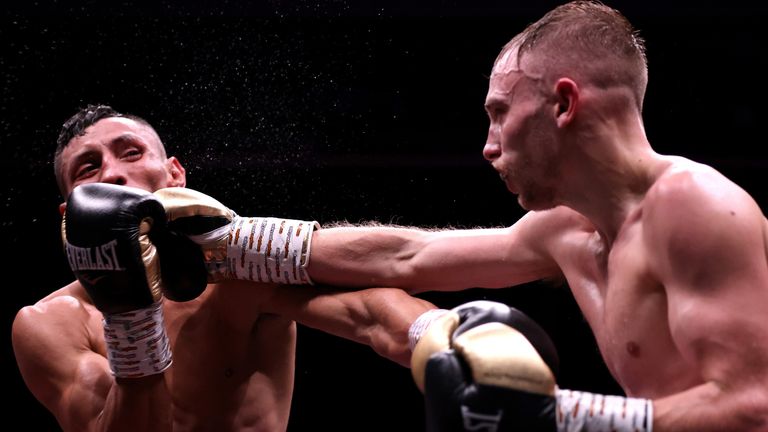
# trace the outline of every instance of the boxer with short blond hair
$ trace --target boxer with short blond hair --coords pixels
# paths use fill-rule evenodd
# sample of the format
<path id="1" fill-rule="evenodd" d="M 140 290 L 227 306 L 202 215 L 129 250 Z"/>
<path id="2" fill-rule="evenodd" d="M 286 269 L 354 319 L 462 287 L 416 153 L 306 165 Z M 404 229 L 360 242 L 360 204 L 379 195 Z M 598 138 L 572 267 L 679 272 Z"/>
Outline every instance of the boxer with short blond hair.
<path id="1" fill-rule="evenodd" d="M 624 15 L 598 2 L 580 1 L 560 5 L 521 32 L 502 49 L 492 68 L 485 106 L 490 122 L 483 154 L 528 213 L 510 228 L 443 232 L 364 228 L 317 231 L 308 272 L 319 282 L 346 277 L 345 285 L 377 284 L 403 287 L 412 292 L 478 287 L 498 288 L 564 276 L 592 331 L 607 366 L 626 394 L 618 399 L 563 392 L 564 412 L 579 415 L 578 408 L 603 400 L 617 413 L 630 404 L 646 416 L 639 423 L 618 427 L 607 421 L 563 423 L 558 430 L 578 431 L 633 430 L 636 424 L 655 432 L 682 431 L 767 431 L 768 423 L 768 223 L 758 204 L 746 191 L 714 169 L 681 157 L 659 154 L 651 146 L 645 132 L 641 109 L 648 79 L 644 44 Z M 711 52 L 712 67 L 722 67 L 718 52 Z"/>
<path id="2" fill-rule="evenodd" d="M 540 377 L 547 376 L 543 354 L 505 319 L 493 317 L 506 326 L 456 333 L 464 320 L 484 312 L 467 310 L 421 315 L 432 307 L 405 302 L 407 311 L 393 332 L 382 332 L 380 343 L 402 330 L 404 320 L 430 333 L 427 363 L 435 353 L 447 364 L 432 371 L 462 390 L 477 391 L 478 399 L 433 399 L 435 410 L 463 421 L 500 417 L 496 406 L 478 407 L 490 395 L 533 393 L 543 409 L 530 412 L 534 417 L 553 406 L 563 417 L 543 417 L 542 430 L 577 431 L 629 430 L 678 431 L 768 431 L 768 223 L 758 204 L 746 191 L 714 169 L 681 157 L 656 153 L 646 135 L 641 111 L 648 77 L 643 42 L 621 13 L 596 1 L 576 1 L 559 6 L 520 33 L 502 49 L 492 68 L 485 106 L 490 122 L 483 154 L 528 213 L 508 228 L 442 231 L 377 227 L 344 227 L 314 230 L 307 258 L 296 260 L 314 283 L 352 287 L 395 286 L 411 292 L 460 290 L 473 287 L 502 288 L 542 279 L 565 278 L 592 331 L 607 366 L 626 394 L 613 396 L 580 393 L 577 389 L 553 390 L 554 381 L 530 388 L 510 387 L 511 380 L 483 380 L 449 365 L 468 365 L 500 377 L 520 359 Z M 102 314 L 94 309 L 78 283 L 78 295 L 62 296 L 21 312 L 14 326 L 14 342 L 24 374 L 34 392 L 64 418 L 78 412 L 81 420 L 99 418 L 97 407 L 112 415 L 116 406 L 168 406 L 168 388 L 187 395 L 191 381 L 175 381 L 174 376 L 198 373 L 185 359 L 199 354 L 180 342 L 180 307 L 163 317 L 175 364 L 162 373 L 132 381 L 112 378 L 103 343 Z M 211 226 L 201 223 L 201 201 L 194 201 L 191 223 L 170 220 L 171 233 L 184 235 L 199 248 L 196 267 L 224 280 L 229 292 L 240 289 L 229 307 L 253 310 L 248 297 L 261 306 L 261 295 L 291 301 L 293 294 L 264 285 L 267 295 L 252 289 L 263 285 L 237 280 L 261 273 L 219 265 L 249 255 L 239 263 L 257 263 L 266 258 L 260 248 L 229 247 L 234 217 L 217 218 Z M 34 325 L 49 305 L 78 314 L 90 325 L 76 335 L 79 347 L 60 343 L 62 327 Z M 91 170 L 105 182 L 132 185 L 111 169 L 135 157 L 133 152 L 106 154 L 104 169 L 90 163 L 87 151 L 80 154 L 85 177 Z M 69 354 L 87 352 L 89 361 L 67 366 L 64 374 L 52 360 L 41 364 L 51 370 L 44 374 L 37 360 L 51 357 L 50 350 L 24 343 L 26 335 L 39 342 L 48 329 L 49 348 Z M 157 174 L 130 178 L 147 191 L 180 186 L 173 161 Z M 80 382 L 95 402 L 83 416 L 83 404 L 61 404 L 62 383 Z M 185 424 L 190 418 L 200 421 L 215 414 L 208 405 L 177 413 L 165 423 Z M 286 407 L 287 400 L 269 392 L 249 395 L 253 405 Z M 513 340 L 516 351 L 486 352 L 497 336 L 503 341 Z M 95 363 L 100 373 L 73 381 L 73 373 Z M 587 417 L 583 407 L 607 407 L 609 416 Z M 631 422 L 617 425 L 611 418 L 631 411 Z M 131 390 L 156 396 L 156 400 L 125 397 Z M 231 298 L 209 288 L 199 298 L 216 295 L 219 302 Z M 246 318 L 237 329 L 251 329 L 254 322 Z M 257 325 L 263 331 L 270 326 L 261 314 Z M 212 205 L 216 213 L 230 214 L 224 206 Z M 267 278 L 273 277 L 279 261 L 273 261 Z M 206 389 L 216 389 L 217 382 L 205 382 Z M 217 340 L 217 348 L 236 346 Z M 430 392 L 430 380 L 423 381 L 425 391 Z"/>

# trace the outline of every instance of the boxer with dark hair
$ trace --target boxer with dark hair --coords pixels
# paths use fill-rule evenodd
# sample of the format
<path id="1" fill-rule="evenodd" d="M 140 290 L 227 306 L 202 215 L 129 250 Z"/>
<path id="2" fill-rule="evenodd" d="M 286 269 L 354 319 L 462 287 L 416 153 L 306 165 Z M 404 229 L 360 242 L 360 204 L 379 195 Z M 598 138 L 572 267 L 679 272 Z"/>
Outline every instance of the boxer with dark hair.
<path id="1" fill-rule="evenodd" d="M 607 366 L 626 394 L 609 396 L 556 389 L 552 361 L 531 333 L 517 328 L 516 313 L 478 305 L 447 312 L 401 297 L 400 319 L 374 318 L 371 311 L 387 311 L 387 304 L 364 306 L 366 297 L 351 292 L 349 303 L 329 301 L 326 307 L 363 308 L 366 322 L 396 323 L 377 333 L 355 333 L 390 341 L 409 322 L 414 343 L 427 330 L 425 349 L 416 344 L 415 366 L 423 367 L 429 414 L 442 412 L 449 421 L 437 417 L 430 424 L 492 430 L 493 424 L 478 425 L 471 420 L 494 417 L 540 430 L 577 431 L 768 431 L 768 222 L 756 201 L 743 189 L 711 167 L 680 157 L 656 153 L 646 136 L 642 111 L 648 75 L 643 41 L 621 13 L 596 1 L 576 1 L 557 7 L 513 38 L 501 51 L 493 65 L 485 105 L 490 122 L 483 154 L 528 213 L 510 228 L 437 231 L 388 227 L 344 227 L 315 230 L 313 222 L 244 219 L 217 201 L 185 190 L 179 162 L 155 154 L 143 162 L 152 176 L 115 171 L 143 153 L 129 143 L 150 139 L 145 130 L 141 139 L 88 140 L 89 133 L 73 140 L 75 150 L 66 150 L 64 185 L 68 193 L 78 183 L 106 182 L 154 191 L 168 216 L 168 232 L 191 240 L 179 243 L 191 266 L 229 289 L 206 289 L 197 299 L 173 308 L 164 306 L 166 328 L 175 363 L 154 381 L 142 379 L 133 382 L 161 387 L 185 395 L 191 381 L 177 382 L 172 378 L 200 372 L 184 358 L 201 355 L 180 342 L 185 336 L 178 326 L 184 320 L 193 323 L 223 309 L 193 306 L 231 302 L 225 310 L 242 308 L 252 312 L 263 296 L 291 300 L 305 292 L 300 287 L 280 289 L 247 281 L 305 281 L 349 287 L 393 286 L 415 293 L 431 290 L 454 291 L 473 287 L 502 288 L 543 279 L 565 278 L 591 329 Z M 104 352 L 101 318 L 78 283 L 20 313 L 14 325 L 14 342 L 24 375 L 34 392 L 64 420 L 77 413 L 79 425 L 97 418 L 107 394 L 123 396 L 130 385 L 112 377 Z M 246 312 L 227 316 L 240 331 L 269 325 Z M 176 424 L 205 418 L 205 406 L 183 407 L 172 415 Z M 68 400 L 71 384 L 89 391 L 91 412 Z M 282 258 L 274 257 L 269 248 L 250 239 L 277 232 Z M 300 321 L 324 320 L 300 308 L 275 311 Z M 109 118 L 91 126 L 90 133 L 128 121 Z M 211 349 L 234 353 L 232 340 L 223 343 L 208 333 L 217 345 Z M 513 380 L 502 377 L 507 369 L 532 371 Z M 320 306 L 327 297 L 306 295 L 306 306 Z M 171 291 L 191 282 L 184 279 L 163 281 Z M 73 332 L 80 345 L 60 342 L 62 332 Z M 53 362 L 50 351 L 83 361 Z M 277 397 L 264 404 L 285 407 L 288 400 Z M 348 331 L 356 325 L 351 318 L 335 328 Z M 77 328 L 58 325 L 79 320 L 90 324 Z M 483 316 L 504 326 L 483 327 Z M 212 354 L 208 360 L 221 369 L 221 358 Z M 242 362 L 258 370 L 269 369 L 255 362 Z M 112 398 L 109 413 L 125 398 Z M 203 383 L 206 389 L 219 389 L 213 380 Z M 291 322 L 284 318 L 272 321 L 284 326 Z M 76 374 L 97 369 L 93 376 Z M 538 408 L 521 412 L 519 405 Z M 488 345 L 504 349 L 487 352 Z"/>
<path id="2" fill-rule="evenodd" d="M 22 376 L 33 395 L 52 412 L 64 430 L 80 431 L 93 430 L 250 430 L 277 431 L 286 429 L 293 387 L 296 343 L 296 322 L 369 345 L 381 355 L 406 366 L 410 363 L 407 332 L 412 320 L 433 306 L 398 289 L 372 289 L 355 292 L 335 292 L 317 287 L 283 286 L 276 282 L 311 282 L 307 277 L 287 279 L 280 261 L 266 267 L 274 274 L 260 283 L 214 278 L 216 248 L 203 252 L 192 240 L 171 231 L 165 204 L 152 192 L 165 188 L 182 190 L 186 183 L 185 169 L 175 157 L 168 157 L 156 131 L 144 119 L 119 113 L 104 105 L 86 107 L 66 122 L 59 138 L 55 164 L 56 178 L 66 202 L 62 204 L 62 236 L 68 260 L 77 280 L 18 312 L 13 324 L 13 347 Z M 300 251 L 315 228 L 315 223 L 295 221 L 306 229 L 292 231 Z M 301 271 L 306 261 L 289 270 Z M 270 223 L 294 222 L 270 219 Z M 197 226 L 207 223 L 196 218 Z"/>

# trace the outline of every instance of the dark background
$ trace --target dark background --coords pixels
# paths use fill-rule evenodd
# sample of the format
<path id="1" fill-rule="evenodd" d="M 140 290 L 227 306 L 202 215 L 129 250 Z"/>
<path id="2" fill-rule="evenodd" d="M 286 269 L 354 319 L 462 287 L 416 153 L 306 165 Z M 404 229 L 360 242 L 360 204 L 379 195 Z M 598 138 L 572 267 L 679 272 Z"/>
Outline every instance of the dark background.
<path id="1" fill-rule="evenodd" d="M 15 364 L 10 339 L 11 322 L 19 308 L 33 303 L 73 279 L 61 252 L 57 193 L 51 161 L 60 124 L 80 107 L 97 101 L 146 118 L 187 168 L 189 187 L 211 194 L 243 215 L 276 215 L 329 222 L 343 220 L 355 223 L 370 220 L 407 225 L 468 227 L 510 225 L 523 213 L 481 155 L 487 123 L 482 107 L 490 68 L 498 50 L 516 33 L 560 1 L 474 1 L 364 2 L 319 0 L 315 2 L 180 2 L 29 2 L 5 5 L 0 27 L 0 131 L 2 191 L 0 198 L 0 233 L 5 240 L 6 298 L 3 302 L 3 355 L 8 421 L 38 430 L 56 430 L 56 424 L 25 388 Z M 768 201 L 762 180 L 768 162 L 762 155 L 766 109 L 766 9 L 732 2 L 620 2 L 606 2 L 622 10 L 647 40 L 650 76 L 645 115 L 648 137 L 659 152 L 679 154 L 713 165 L 750 192 L 764 209 Z M 407 370 L 379 357 L 368 348 L 300 326 L 295 393 L 289 430 L 420 430 L 423 422 L 421 400 Z M 444 308 L 481 297 L 511 303 L 529 313 L 550 332 L 560 351 L 562 366 L 561 387 L 609 393 L 621 393 L 604 368 L 592 338 L 567 290 L 533 284 L 519 288 L 422 295 Z"/>

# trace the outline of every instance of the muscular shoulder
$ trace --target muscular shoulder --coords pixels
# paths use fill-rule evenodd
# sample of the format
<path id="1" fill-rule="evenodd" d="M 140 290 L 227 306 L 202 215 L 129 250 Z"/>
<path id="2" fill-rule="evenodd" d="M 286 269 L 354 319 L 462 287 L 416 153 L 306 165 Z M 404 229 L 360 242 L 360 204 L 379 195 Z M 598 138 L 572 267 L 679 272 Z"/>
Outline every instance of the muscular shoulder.
<path id="1" fill-rule="evenodd" d="M 543 211 L 533 211 L 524 217 L 535 219 L 536 223 L 541 230 L 556 230 L 561 232 L 565 230 L 594 230 L 594 227 L 585 216 L 570 208 L 565 206 L 559 206 L 552 209 Z"/>
<path id="2" fill-rule="evenodd" d="M 652 204 L 659 200 L 670 199 L 678 199 L 690 197 L 697 202 L 704 198 L 711 198 L 716 200 L 726 198 L 737 189 L 742 190 L 731 181 L 712 167 L 682 159 L 673 163 L 659 176 L 648 192 L 646 202 Z"/>
<path id="3" fill-rule="evenodd" d="M 762 227 L 763 216 L 756 203 L 748 193 L 713 168 L 691 162 L 674 165 L 659 178 L 648 192 L 644 200 L 643 219 L 648 228 L 670 229 L 686 231 L 704 228 L 710 229 L 726 221 L 731 228 L 743 223 L 756 225 Z"/>
<path id="4" fill-rule="evenodd" d="M 15 317 L 12 329 L 12 343 L 17 363 L 24 379 L 33 394 L 47 407 L 52 407 L 59 393 L 57 385 L 67 381 L 67 375 L 72 368 L 72 362 L 82 353 L 95 351 L 94 335 L 99 329 L 100 314 L 89 304 L 81 298 L 71 285 L 50 295 L 33 305 L 22 308 Z"/>
<path id="5" fill-rule="evenodd" d="M 748 248 L 752 246 L 762 250 L 765 219 L 759 207 L 752 197 L 740 187 L 712 168 L 701 164 L 687 161 L 675 164 L 662 174 L 648 192 L 644 200 L 642 217 L 644 237 L 649 247 L 658 252 L 659 257 L 673 265 L 675 259 L 706 259 L 705 253 L 716 259 L 726 248 Z"/>
<path id="6" fill-rule="evenodd" d="M 87 339 L 89 323 L 92 319 L 98 319 L 95 310 L 82 296 L 75 282 L 47 296 L 33 305 L 22 308 L 17 314 L 14 320 L 12 333 L 14 348 L 18 350 L 28 345 L 39 344 L 40 340 L 60 344 L 65 341 L 71 341 L 73 335 L 80 334 L 83 339 Z M 59 337 L 66 334 L 66 338 Z"/>
<path id="7" fill-rule="evenodd" d="M 37 302 L 33 305 L 22 308 L 18 313 L 14 322 L 25 323 L 30 320 L 42 324 L 46 322 L 55 322 L 63 320 L 70 320 L 74 318 L 81 318 L 89 316 L 94 310 L 84 293 L 81 286 L 76 282 L 74 282 L 50 294 Z"/>
<path id="8" fill-rule="evenodd" d="M 528 213 L 513 227 L 513 231 L 518 227 L 525 232 L 525 235 L 537 243 L 545 245 L 549 248 L 556 248 L 561 246 L 563 242 L 570 241 L 574 235 L 592 234 L 595 230 L 594 225 L 584 216 L 574 210 L 564 206 L 559 206 L 552 209 L 544 211 L 533 211 Z"/>

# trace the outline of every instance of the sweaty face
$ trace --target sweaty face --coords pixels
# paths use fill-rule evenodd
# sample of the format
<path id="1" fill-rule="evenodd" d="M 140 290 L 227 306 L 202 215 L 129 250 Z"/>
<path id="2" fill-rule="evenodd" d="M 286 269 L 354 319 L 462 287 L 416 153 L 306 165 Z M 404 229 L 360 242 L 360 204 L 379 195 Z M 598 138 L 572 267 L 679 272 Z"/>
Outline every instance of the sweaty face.
<path id="1" fill-rule="evenodd" d="M 554 207 L 555 203 L 555 190 L 553 186 L 558 174 L 555 142 L 553 138 L 555 129 L 554 118 L 537 79 L 527 75 L 508 60 L 497 63 L 491 76 L 485 107 L 490 119 L 490 125 L 487 140 L 483 152 L 484 156 L 497 171 L 511 193 L 518 194 L 518 201 L 523 208 L 530 210 L 539 210 Z"/>
<path id="2" fill-rule="evenodd" d="M 168 159 L 156 134 L 147 126 L 130 119 L 114 117 L 100 120 L 86 129 L 85 134 L 74 138 L 61 154 L 61 167 L 63 179 L 67 195 L 77 185 L 88 183 L 101 182 L 135 187 L 150 191 L 170 186 L 183 186 L 183 169 L 174 158 Z"/>

